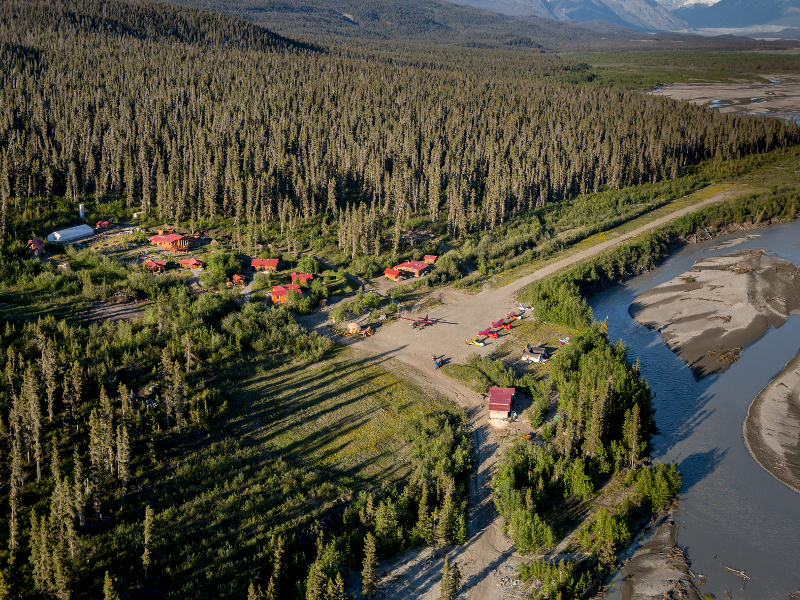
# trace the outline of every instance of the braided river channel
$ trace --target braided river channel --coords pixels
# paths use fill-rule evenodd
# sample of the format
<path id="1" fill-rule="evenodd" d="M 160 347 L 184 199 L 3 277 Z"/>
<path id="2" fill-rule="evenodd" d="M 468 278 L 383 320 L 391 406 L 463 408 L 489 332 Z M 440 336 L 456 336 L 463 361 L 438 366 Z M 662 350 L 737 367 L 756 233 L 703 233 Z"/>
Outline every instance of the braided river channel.
<path id="1" fill-rule="evenodd" d="M 760 236 L 735 246 L 717 250 L 710 249 L 743 234 L 730 234 L 705 242 L 684 246 L 651 273 L 635 277 L 590 299 L 596 320 L 608 319 L 610 340 L 622 339 L 629 347 L 628 360 L 641 359 L 641 370 L 654 394 L 655 421 L 660 433 L 652 438 L 654 460 L 676 462 L 684 480 L 676 518 L 678 524 L 677 543 L 686 550 L 693 573 L 705 575 L 707 583 L 699 587 L 700 594 L 712 594 L 718 599 L 731 599 L 781 600 L 800 589 L 800 494 L 784 485 L 758 465 L 745 447 L 742 430 L 749 404 L 800 350 L 800 315 L 791 316 L 784 325 L 767 333 L 743 352 L 740 359 L 724 372 L 696 381 L 687 366 L 664 344 L 660 333 L 649 330 L 632 319 L 627 310 L 638 295 L 691 269 L 696 259 L 752 248 L 762 248 L 800 266 L 800 220 L 746 232 Z M 746 572 L 750 577 L 742 591 L 740 577 L 724 569 L 721 563 Z M 609 597 L 619 597 L 619 573 Z"/>

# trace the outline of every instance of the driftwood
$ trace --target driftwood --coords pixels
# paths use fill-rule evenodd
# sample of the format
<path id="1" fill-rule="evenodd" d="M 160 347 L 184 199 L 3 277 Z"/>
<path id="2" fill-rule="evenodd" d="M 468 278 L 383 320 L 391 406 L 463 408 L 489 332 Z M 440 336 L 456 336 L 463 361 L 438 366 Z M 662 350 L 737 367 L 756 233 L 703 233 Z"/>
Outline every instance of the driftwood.
<path id="1" fill-rule="evenodd" d="M 752 579 L 747 574 L 745 570 L 741 570 L 730 567 L 724 564 L 719 560 L 718 555 L 715 555 L 714 558 L 722 565 L 725 570 L 735 573 L 740 577 L 742 581 L 741 588 L 744 592 L 746 580 Z"/>
<path id="2" fill-rule="evenodd" d="M 796 600 L 800 599 L 800 590 L 798 590 L 793 593 L 788 594 L 787 596 L 787 600 Z"/>

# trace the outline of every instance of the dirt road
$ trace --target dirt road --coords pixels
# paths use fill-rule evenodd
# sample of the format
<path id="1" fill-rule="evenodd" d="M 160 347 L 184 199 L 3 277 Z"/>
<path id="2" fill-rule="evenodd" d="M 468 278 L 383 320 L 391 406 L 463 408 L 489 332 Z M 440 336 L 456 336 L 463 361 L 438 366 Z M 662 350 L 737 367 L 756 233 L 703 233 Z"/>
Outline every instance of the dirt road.
<path id="1" fill-rule="evenodd" d="M 474 433 L 477 473 L 472 483 L 468 543 L 450 551 L 451 559 L 459 564 L 467 593 L 462 596 L 474 600 L 498 600 L 524 597 L 522 587 L 503 582 L 502 577 L 513 576 L 522 557 L 514 553 L 513 545 L 500 529 L 500 519 L 492 505 L 490 483 L 498 448 L 497 431 L 489 421 L 484 399 L 432 367 L 431 355 L 443 355 L 454 362 L 461 361 L 471 352 L 487 355 L 497 341 L 489 339 L 486 347 L 467 346 L 464 341 L 519 306 L 513 296 L 526 285 L 674 219 L 714 203 L 730 199 L 742 193 L 734 188 L 722 191 L 697 204 L 671 213 L 627 234 L 572 255 L 495 290 L 486 290 L 474 295 L 447 288 L 433 293 L 443 301 L 427 313 L 437 323 L 412 330 L 409 321 L 401 320 L 380 329 L 375 336 L 358 342 L 357 349 L 400 360 L 412 368 L 423 387 L 433 387 L 467 410 Z M 439 577 L 444 554 L 432 557 L 430 548 L 408 553 L 381 567 L 381 572 L 386 573 L 383 588 L 390 600 L 435 600 L 439 593 Z"/>

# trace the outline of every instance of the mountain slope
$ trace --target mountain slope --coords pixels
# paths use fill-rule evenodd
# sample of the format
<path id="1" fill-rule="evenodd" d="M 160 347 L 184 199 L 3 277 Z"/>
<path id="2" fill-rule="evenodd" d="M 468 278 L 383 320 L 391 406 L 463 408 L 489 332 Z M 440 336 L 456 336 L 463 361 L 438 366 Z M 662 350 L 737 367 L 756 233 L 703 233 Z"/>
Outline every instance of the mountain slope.
<path id="1" fill-rule="evenodd" d="M 786 26 L 800 26 L 800 0 L 720 0 L 716 4 L 709 6 L 698 5 L 681 7 L 674 11 L 675 15 L 687 21 L 692 27 L 735 28 L 740 28 L 771 24 Z"/>
<path id="2" fill-rule="evenodd" d="M 454 0 L 460 4 L 466 4 L 488 10 L 514 15 L 538 15 L 563 20 L 578 21 L 601 20 L 623 26 L 647 30 L 681 30 L 687 28 L 687 24 L 653 0 L 554 0 L 550 1 L 532 0 Z"/>

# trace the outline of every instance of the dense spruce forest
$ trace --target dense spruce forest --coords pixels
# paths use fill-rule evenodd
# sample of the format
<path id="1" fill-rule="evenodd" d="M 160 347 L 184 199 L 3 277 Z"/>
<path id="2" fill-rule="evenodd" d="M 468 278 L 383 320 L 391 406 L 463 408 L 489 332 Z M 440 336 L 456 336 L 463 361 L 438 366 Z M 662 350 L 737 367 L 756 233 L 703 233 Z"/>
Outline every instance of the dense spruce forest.
<path id="1" fill-rule="evenodd" d="M 168 221 L 234 218 L 238 240 L 247 228 L 257 238 L 270 221 L 305 223 L 319 214 L 332 224 L 359 210 L 358 244 L 367 253 L 380 253 L 380 235 L 393 236 L 396 250 L 401 222 L 416 215 L 447 224 L 452 234 L 496 227 L 513 214 L 582 193 L 677 177 L 685 167 L 711 157 L 730 158 L 772 150 L 799 141 L 798 127 L 780 121 L 731 116 L 638 93 L 539 83 L 537 77 L 584 68 L 551 55 L 523 55 L 503 69 L 501 60 L 472 60 L 467 71 L 427 60 L 379 61 L 359 51 L 285 50 L 286 41 L 246 25 L 233 36 L 231 19 L 171 7 L 160 25 L 151 4 L 67 2 L 58 3 L 6 2 L 2 7 L 3 119 L 0 129 L 0 190 L 3 213 L 25 211 L 25 198 L 62 195 L 75 202 L 90 195 L 151 212 Z M 213 44 L 218 37 L 237 41 Z M 198 33 L 188 33 L 198 21 Z"/>
<path id="2" fill-rule="evenodd" d="M 776 119 L 738 117 L 639 93 L 590 85 L 588 63 L 562 59 L 530 36 L 551 26 L 538 20 L 509 37 L 495 20 L 482 24 L 492 48 L 396 42 L 324 46 L 321 35 L 298 42 L 231 16 L 161 3 L 114 0 L 6 0 L 0 7 L 0 498 L 0 598 L 207 598 L 338 600 L 375 593 L 378 560 L 413 546 L 461 544 L 467 540 L 468 486 L 475 468 L 466 413 L 364 359 L 355 359 L 326 337 L 302 328 L 295 317 L 317 303 L 272 308 L 224 289 L 224 281 L 242 266 L 242 254 L 276 256 L 299 266 L 298 252 L 335 244 L 339 259 L 314 292 L 357 259 L 359 275 L 380 272 L 375 262 L 461 248 L 440 258 L 424 286 L 462 278 L 468 261 L 478 267 L 462 286 L 560 249 L 576 240 L 646 213 L 707 184 L 695 167 L 711 158 L 722 171 L 800 142 L 799 127 Z M 493 496 L 520 550 L 532 552 L 552 544 L 558 533 L 547 521 L 556 502 L 585 498 L 632 464 L 638 500 L 621 513 L 632 521 L 675 496 L 680 477 L 669 467 L 638 468 L 653 424 L 649 390 L 621 346 L 610 344 L 600 325 L 593 325 L 578 282 L 556 279 L 529 292 L 543 316 L 582 332 L 553 363 L 549 383 L 528 380 L 541 425 L 555 389 L 562 421 L 548 425 L 551 444 L 518 443 L 500 462 Z M 94 216 L 176 226 L 231 234 L 212 254 L 199 291 L 174 272 L 156 277 L 141 267 L 94 251 L 50 246 L 50 260 L 29 259 L 23 248 L 28 238 L 76 223 L 77 205 L 85 203 Z M 581 539 L 596 571 L 552 575 L 576 597 L 596 587 L 627 532 L 619 515 L 598 514 Z M 142 307 L 136 320 L 88 322 L 78 312 L 120 299 Z M 359 294 L 336 309 L 374 308 L 391 299 Z M 516 382 L 513 373 L 490 361 L 477 366 L 503 371 L 497 383 Z M 432 235 L 416 247 L 408 232 L 416 227 Z M 547 565 L 532 563 L 530 577 L 550 577 Z M 371 417 L 345 411 L 368 399 Z M 446 30 L 430 22 L 427 41 Z M 576 42 L 598 36 L 569 29 Z M 413 14 L 401 25 L 414 30 Z"/>

